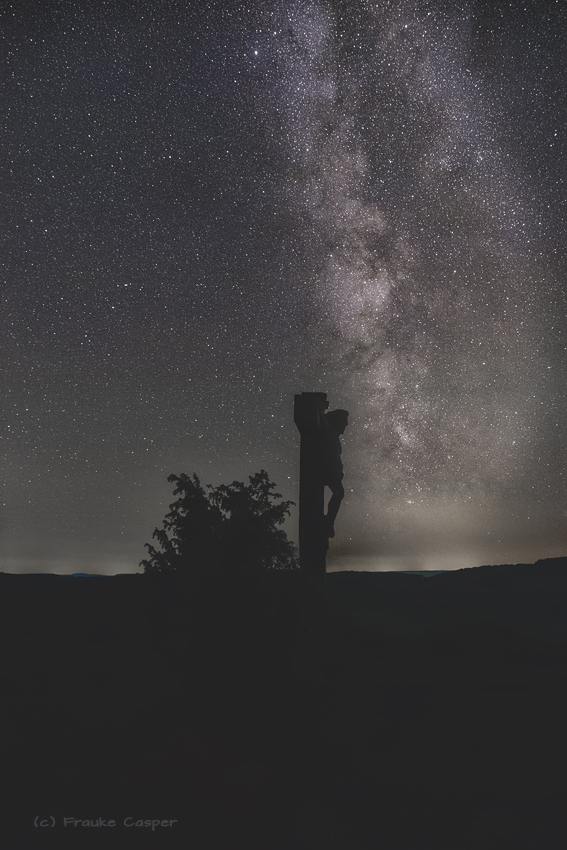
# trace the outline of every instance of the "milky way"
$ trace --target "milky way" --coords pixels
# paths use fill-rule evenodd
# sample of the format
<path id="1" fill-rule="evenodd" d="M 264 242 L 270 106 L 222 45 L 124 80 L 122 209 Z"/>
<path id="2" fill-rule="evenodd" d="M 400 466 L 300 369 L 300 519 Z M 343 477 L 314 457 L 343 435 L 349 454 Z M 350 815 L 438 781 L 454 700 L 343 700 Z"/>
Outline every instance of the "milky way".
<path id="1" fill-rule="evenodd" d="M 328 566 L 379 569 L 446 568 L 537 559 L 567 552 L 563 441 L 565 353 L 564 247 L 567 17 L 558 3 L 356 2 L 166 4 L 42 4 L 41 10 L 4 12 L 2 251 L 6 447 L 3 546 L 7 570 L 133 572 L 170 500 L 166 475 L 186 471 L 216 485 L 266 468 L 286 498 L 297 498 L 298 436 L 292 422 L 293 393 L 321 389 L 352 417 L 343 441 L 347 494 Z"/>
<path id="2" fill-rule="evenodd" d="M 357 486 L 368 493 L 366 522 L 360 523 L 360 504 L 353 498 L 353 536 L 368 549 L 370 563 L 375 551 L 415 553 L 416 562 L 470 563 L 475 559 L 519 556 L 526 537 L 547 549 L 556 535 L 560 551 L 565 507 L 562 472 L 550 451 L 547 412 L 553 366 L 548 334 L 560 318 L 541 261 L 537 213 L 524 165 L 505 142 L 511 124 L 481 56 L 484 33 L 479 7 L 428 3 L 330 5 L 295 3 L 276 16 L 278 112 L 290 159 L 289 198 L 305 215 L 307 239 L 314 255 L 313 286 L 323 316 L 318 343 L 325 351 L 319 366 L 344 379 L 341 387 L 356 411 Z"/>

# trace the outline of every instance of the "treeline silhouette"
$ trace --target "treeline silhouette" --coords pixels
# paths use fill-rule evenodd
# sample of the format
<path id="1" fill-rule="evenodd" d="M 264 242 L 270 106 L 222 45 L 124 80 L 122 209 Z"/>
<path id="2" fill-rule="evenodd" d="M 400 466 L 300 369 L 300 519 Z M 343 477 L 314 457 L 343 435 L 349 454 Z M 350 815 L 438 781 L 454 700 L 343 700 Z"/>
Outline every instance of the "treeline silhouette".
<path id="1" fill-rule="evenodd" d="M 299 565 L 295 547 L 281 526 L 290 512 L 291 501 L 282 501 L 266 471 L 262 469 L 250 477 L 248 486 L 239 480 L 227 485 L 203 487 L 197 474 L 169 475 L 168 481 L 176 484 L 174 494 L 180 497 L 173 503 L 160 528 L 154 528 L 153 537 L 159 544 L 159 549 L 149 543 L 145 544 L 150 557 L 139 562 L 147 573 L 170 574 L 227 573 L 242 575 L 253 575 L 271 569 L 297 569 Z"/>

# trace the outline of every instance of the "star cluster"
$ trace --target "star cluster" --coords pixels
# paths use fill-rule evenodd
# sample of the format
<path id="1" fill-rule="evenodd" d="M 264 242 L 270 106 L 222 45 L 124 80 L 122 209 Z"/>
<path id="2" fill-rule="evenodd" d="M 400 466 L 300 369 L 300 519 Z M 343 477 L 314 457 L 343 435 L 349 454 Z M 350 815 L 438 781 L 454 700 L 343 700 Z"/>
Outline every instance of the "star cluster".
<path id="1" fill-rule="evenodd" d="M 280 3 L 52 2 L 7 6 L 2 10 L 2 306 L 5 445 L 3 552 L 7 571 L 135 571 L 153 529 L 171 501 L 166 475 L 186 471 L 216 485 L 266 468 L 285 498 L 297 499 L 298 437 L 292 419 L 293 393 L 320 389 L 352 415 L 344 441 L 347 494 L 329 562 L 330 569 L 361 565 L 372 569 L 473 566 L 566 553 L 563 424 L 565 412 L 564 228 L 567 16 L 561 3 L 521 3 L 302 0 Z M 288 529 L 295 539 L 296 513 Z"/>

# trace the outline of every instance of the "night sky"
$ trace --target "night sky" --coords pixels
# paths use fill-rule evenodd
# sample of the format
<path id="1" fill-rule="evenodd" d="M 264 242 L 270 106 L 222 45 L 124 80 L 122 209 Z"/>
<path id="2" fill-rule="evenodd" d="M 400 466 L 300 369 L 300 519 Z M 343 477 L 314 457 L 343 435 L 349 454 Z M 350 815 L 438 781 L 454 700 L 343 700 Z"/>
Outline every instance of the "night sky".
<path id="1" fill-rule="evenodd" d="M 3 509 L 0 546 L 3 572 L 134 572 L 174 496 L 168 474 L 197 473 L 204 484 L 230 483 L 265 468 L 285 498 L 298 498 L 299 436 L 293 421 L 293 393 L 325 390 L 332 405 L 351 411 L 343 442 L 346 495 L 328 561 L 328 569 L 450 569 L 486 564 L 526 562 L 567 554 L 567 495 L 565 478 L 566 366 L 567 6 L 566 2 L 448 2 L 444 0 L 193 2 L 1 0 L 1 212 Z M 297 541 L 297 511 L 287 531 Z"/>

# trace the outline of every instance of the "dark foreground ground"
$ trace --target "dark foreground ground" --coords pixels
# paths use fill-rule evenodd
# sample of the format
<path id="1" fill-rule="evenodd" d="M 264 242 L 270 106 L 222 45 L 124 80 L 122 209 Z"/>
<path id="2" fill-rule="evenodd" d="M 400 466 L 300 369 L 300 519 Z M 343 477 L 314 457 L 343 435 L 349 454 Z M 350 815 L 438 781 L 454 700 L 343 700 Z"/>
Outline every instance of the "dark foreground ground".
<path id="1" fill-rule="evenodd" d="M 328 576 L 328 625 L 318 634 L 302 627 L 299 574 L 271 574 L 258 581 L 211 582 L 199 589 L 138 575 L 93 578 L 0 575 L 0 627 L 3 651 L 0 666 L 1 847 L 10 850 L 34 848 L 261 848 L 265 850 L 462 850 L 504 850 L 508 848 L 562 848 L 567 846 L 567 559 L 510 567 L 484 567 L 425 578 L 401 574 L 336 573 Z M 160 821 L 160 826 L 135 826 L 137 821 Z M 117 826 L 85 826 L 100 819 Z"/>

